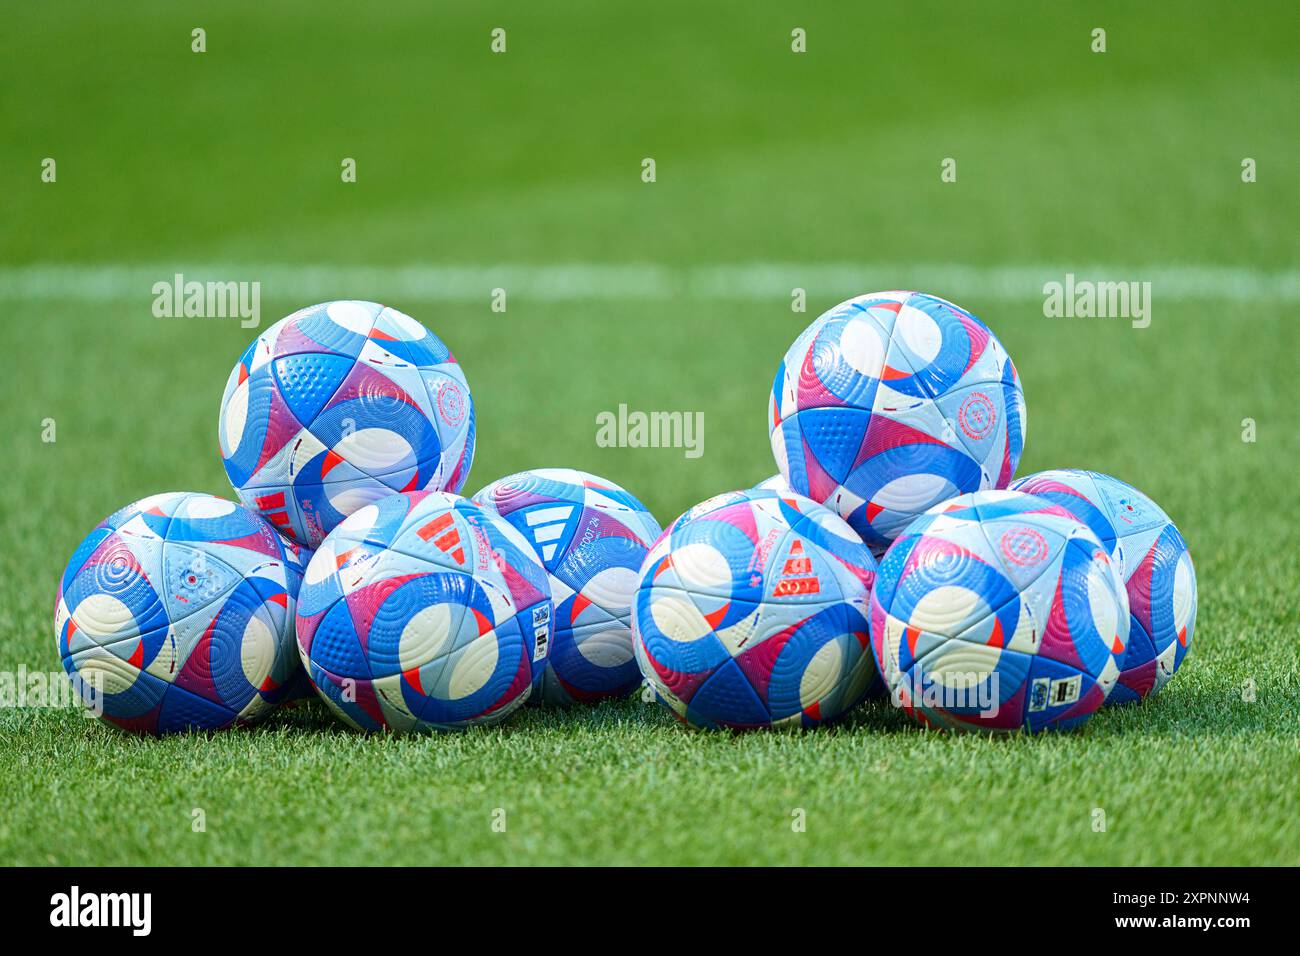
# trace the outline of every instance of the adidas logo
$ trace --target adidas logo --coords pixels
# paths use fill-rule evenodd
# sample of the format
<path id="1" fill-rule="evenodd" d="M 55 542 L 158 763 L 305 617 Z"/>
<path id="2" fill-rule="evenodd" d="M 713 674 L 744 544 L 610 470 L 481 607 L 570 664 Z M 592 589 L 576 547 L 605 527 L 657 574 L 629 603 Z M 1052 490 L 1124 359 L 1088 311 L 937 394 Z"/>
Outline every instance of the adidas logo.
<path id="1" fill-rule="evenodd" d="M 256 496 L 256 508 L 268 522 L 285 533 L 292 533 L 290 522 L 286 507 L 286 499 L 284 491 L 268 495 Z"/>
<path id="2" fill-rule="evenodd" d="M 433 539 L 433 544 L 442 551 L 449 554 L 459 564 L 464 564 L 465 556 L 460 534 L 455 526 L 451 512 L 445 512 L 417 530 L 417 534 L 424 542 Z"/>
<path id="3" fill-rule="evenodd" d="M 812 562 L 803 549 L 802 542 L 796 538 L 790 549 L 781 571 L 781 575 L 773 592 L 773 597 L 778 597 L 807 594 L 815 594 L 820 592 L 820 579 L 813 574 Z"/>
<path id="4" fill-rule="evenodd" d="M 532 510 L 526 513 L 526 521 L 536 546 L 540 549 L 544 561 L 551 561 L 558 547 L 558 540 L 561 536 L 569 518 L 574 510 L 574 506 L 558 506 Z"/>

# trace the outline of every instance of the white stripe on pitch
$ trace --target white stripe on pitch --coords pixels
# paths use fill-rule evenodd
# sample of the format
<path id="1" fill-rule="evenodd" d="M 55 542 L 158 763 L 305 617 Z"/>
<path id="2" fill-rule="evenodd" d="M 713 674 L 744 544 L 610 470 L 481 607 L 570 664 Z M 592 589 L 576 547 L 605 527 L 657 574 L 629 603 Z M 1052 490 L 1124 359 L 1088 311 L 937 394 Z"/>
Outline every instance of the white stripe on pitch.
<path id="1" fill-rule="evenodd" d="M 503 288 L 511 298 L 539 301 L 696 300 L 751 301 L 789 298 L 793 289 L 802 287 L 812 299 L 844 298 L 874 290 L 917 288 L 961 302 L 982 298 L 1003 301 L 1041 301 L 1045 282 L 1064 282 L 1066 273 L 1073 273 L 1076 281 L 1151 282 L 1154 299 L 1271 302 L 1300 302 L 1300 270 L 1268 271 L 1236 266 L 1192 265 L 1142 266 L 1104 265 L 1038 265 L 982 266 L 956 264 L 818 263 L 757 263 L 684 267 L 629 263 L 371 266 L 207 264 L 97 265 L 45 264 L 0 267 L 0 301 L 152 302 L 154 282 L 171 283 L 178 272 L 188 281 L 259 281 L 263 296 L 305 303 L 341 298 L 366 298 L 399 304 L 404 300 L 435 302 L 487 302 L 494 288 Z"/>

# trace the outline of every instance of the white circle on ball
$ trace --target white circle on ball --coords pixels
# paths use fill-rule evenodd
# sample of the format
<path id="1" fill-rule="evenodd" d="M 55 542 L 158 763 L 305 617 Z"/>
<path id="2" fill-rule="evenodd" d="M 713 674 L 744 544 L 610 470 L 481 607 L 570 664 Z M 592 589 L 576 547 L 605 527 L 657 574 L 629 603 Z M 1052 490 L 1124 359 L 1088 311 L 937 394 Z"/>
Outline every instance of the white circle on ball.
<path id="1" fill-rule="evenodd" d="M 937 653 L 928 658 L 924 666 L 925 677 L 944 687 L 968 692 L 967 702 L 972 702 L 981 698 L 975 692 L 997 668 L 1002 656 L 1002 649 L 994 646 L 955 639 L 950 641 Z"/>
<path id="2" fill-rule="evenodd" d="M 379 516 L 379 510 L 376 504 L 369 504 L 352 513 L 337 526 L 334 533 L 350 536 L 359 540 L 364 538 L 373 528 Z"/>
<path id="3" fill-rule="evenodd" d="M 582 657 L 594 666 L 607 669 L 619 667 L 633 659 L 634 654 L 631 632 L 628 627 L 621 625 L 612 625 L 606 629 L 595 630 L 576 641 L 576 646 Z"/>
<path id="4" fill-rule="evenodd" d="M 332 541 L 325 540 L 313 554 L 304 572 L 304 583 L 308 585 L 316 585 L 322 582 L 335 573 L 337 566 L 337 554 Z"/>
<path id="5" fill-rule="evenodd" d="M 632 603 L 639 581 L 638 571 L 623 567 L 611 567 L 602 570 L 593 576 L 581 589 L 581 594 L 594 604 L 617 615 L 626 614 Z"/>
<path id="6" fill-rule="evenodd" d="M 95 593 L 84 598 L 72 613 L 72 619 L 77 629 L 92 638 L 103 638 L 117 635 L 133 626 L 135 620 L 134 615 L 124 602 L 107 594 Z"/>
<path id="7" fill-rule="evenodd" d="M 781 425 L 773 428 L 770 434 L 770 444 L 780 476 L 785 476 L 789 475 L 788 455 L 785 443 L 785 436 L 786 424 L 783 420 Z"/>
<path id="8" fill-rule="evenodd" d="M 333 450 L 358 469 L 374 474 L 388 471 L 407 461 L 413 462 L 414 455 L 412 447 L 406 439 L 390 429 L 373 427 L 360 429 L 342 439 Z"/>
<path id="9" fill-rule="evenodd" d="M 327 495 L 332 507 L 341 514 L 350 514 L 368 505 L 395 494 L 393 490 L 373 480 L 365 484 L 351 485 L 324 485 Z"/>
<path id="10" fill-rule="evenodd" d="M 800 705 L 805 709 L 822 700 L 839 684 L 843 666 L 843 653 L 839 641 L 831 640 L 824 644 L 813 656 L 806 667 L 800 681 Z"/>
<path id="11" fill-rule="evenodd" d="M 349 301 L 337 301 L 329 304 L 326 309 L 326 313 L 331 321 L 347 330 L 363 336 L 368 335 L 373 326 L 373 317 L 372 310 L 359 302 Z"/>
<path id="12" fill-rule="evenodd" d="M 924 364 L 932 362 L 939 353 L 942 342 L 942 334 L 938 325 L 930 315 L 913 307 L 904 305 L 900 310 L 894 329 L 895 334 L 899 336 L 913 354 Z"/>
<path id="13" fill-rule="evenodd" d="M 1180 631 L 1186 627 L 1192 616 L 1196 601 L 1194 573 L 1190 555 L 1185 552 L 1180 557 L 1175 570 L 1173 598 L 1173 616 L 1176 630 Z"/>
<path id="14" fill-rule="evenodd" d="M 922 512 L 937 503 L 951 497 L 952 483 L 943 476 L 925 473 L 917 473 L 897 478 L 887 483 L 878 490 L 871 499 L 873 503 L 887 510 L 897 511 L 906 514 Z"/>
<path id="15" fill-rule="evenodd" d="M 861 374 L 873 378 L 879 378 L 885 358 L 885 346 L 874 323 L 862 318 L 852 318 L 843 327 L 840 337 L 840 352 L 846 362 L 855 370 Z"/>
<path id="16" fill-rule="evenodd" d="M 140 671 L 128 662 L 107 651 L 99 651 L 75 660 L 77 672 L 85 684 L 101 693 L 109 695 L 123 693 L 134 686 L 139 677 Z"/>
<path id="17" fill-rule="evenodd" d="M 425 337 L 428 333 L 427 329 L 417 321 L 408 315 L 390 307 L 385 309 L 383 316 L 404 335 L 407 340 L 415 341 Z"/>
<path id="18" fill-rule="evenodd" d="M 450 677 L 448 689 L 449 699 L 456 700 L 469 696 L 483 687 L 491 677 L 496 668 L 499 655 L 499 649 L 496 631 L 492 630 L 479 637 L 466 646 L 453 668 Z"/>
<path id="19" fill-rule="evenodd" d="M 439 656 L 451 638 L 451 605 L 440 603 L 427 606 L 412 617 L 404 627 L 398 642 L 400 669 L 406 671 L 425 666 Z"/>
<path id="20" fill-rule="evenodd" d="M 222 420 L 223 436 L 227 458 L 235 453 L 241 443 L 247 419 L 249 391 L 249 380 L 247 378 L 234 389 L 224 410 Z"/>
<path id="21" fill-rule="evenodd" d="M 1087 580 L 1087 595 L 1092 619 L 1097 633 L 1109 647 L 1117 636 L 1119 617 L 1119 608 L 1115 592 L 1116 580 L 1110 566 L 1099 560 L 1094 560 L 1088 571 Z"/>
<path id="22" fill-rule="evenodd" d="M 165 513 L 167 505 L 171 502 L 185 497 L 187 493 L 183 492 L 166 492 L 149 496 L 134 503 L 133 507 L 136 512 L 142 513 L 157 508 Z"/>
<path id="23" fill-rule="evenodd" d="M 275 634 L 270 626 L 257 614 L 253 614 L 245 627 L 240 649 L 242 670 L 249 684 L 256 689 L 260 689 L 271 673 L 276 659 L 277 642 Z"/>
<path id="24" fill-rule="evenodd" d="M 679 579 L 686 587 L 711 588 L 718 588 L 731 585 L 732 577 L 730 566 L 725 556 L 716 548 L 708 544 L 698 542 L 685 544 L 672 552 L 671 564 Z"/>
<path id="25" fill-rule="evenodd" d="M 650 608 L 651 617 L 657 629 L 672 640 L 681 643 L 691 642 L 700 639 L 712 632 L 712 627 L 693 603 L 682 594 L 662 591 L 651 597 Z"/>
<path id="26" fill-rule="evenodd" d="M 975 620 L 984 616 L 989 610 L 986 602 L 978 593 L 968 588 L 954 585 L 945 585 L 933 589 L 924 594 L 907 619 L 909 626 L 935 634 L 946 636 L 956 636 Z"/>
<path id="27" fill-rule="evenodd" d="M 208 519 L 226 516 L 234 512 L 236 506 L 231 502 L 216 497 L 196 495 L 186 500 L 182 507 L 185 516 L 195 519 Z"/>

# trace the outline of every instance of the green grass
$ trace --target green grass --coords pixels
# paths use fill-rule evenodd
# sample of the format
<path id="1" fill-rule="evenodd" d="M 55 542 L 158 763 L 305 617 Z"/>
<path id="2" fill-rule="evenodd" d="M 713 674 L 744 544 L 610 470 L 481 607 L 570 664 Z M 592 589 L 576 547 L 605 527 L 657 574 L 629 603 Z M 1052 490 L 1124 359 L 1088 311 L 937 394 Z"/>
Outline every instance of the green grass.
<path id="1" fill-rule="evenodd" d="M 1295 270 L 1297 37 L 1289 5 L 1045 5 L 896 4 L 855 12 L 830 4 L 661 5 L 617 10 L 597 2 L 507 6 L 395 4 L 362 18 L 344 3 L 280 13 L 242 2 L 188 12 L 160 4 L 8 9 L 0 41 L 1 270 L 27 263 L 234 263 L 245 280 L 272 264 L 721 263 L 957 263 L 986 267 L 1115 265 L 1122 280 L 1171 264 Z M 1171 685 L 1143 707 L 1103 711 L 1078 733 L 999 739 L 926 733 L 880 701 L 817 733 L 728 735 L 685 733 L 657 706 L 634 702 L 556 713 L 527 710 L 499 728 L 420 738 L 361 737 L 312 706 L 281 714 L 256 731 L 138 740 L 64 710 L 0 709 L 0 860 L 15 863 L 891 863 L 1298 864 L 1300 529 L 1295 520 L 1297 301 L 1161 296 L 1145 331 L 1116 320 L 1047 320 L 1038 300 L 1006 301 L 924 284 L 981 314 L 1012 353 L 1026 385 L 1030 422 L 1022 473 L 1063 465 L 1095 468 L 1137 483 L 1175 516 L 1196 561 L 1201 600 L 1194 649 Z M 520 468 L 561 464 L 604 474 L 637 492 L 665 522 L 699 499 L 770 475 L 764 405 L 775 364 L 801 326 L 835 298 L 810 284 L 808 315 L 791 315 L 788 298 L 546 302 L 514 295 L 504 316 L 479 303 L 393 301 L 446 338 L 467 370 L 479 412 L 479 450 L 468 491 Z M 77 541 L 109 511 L 153 491 L 229 492 L 214 445 L 217 408 L 227 372 L 251 334 L 232 321 L 153 319 L 147 285 L 135 301 L 3 300 L 13 344 L 4 387 L 6 464 L 0 515 L 0 671 L 58 669 L 49 618 L 57 576 Z M 596 447 L 594 416 L 617 405 L 705 412 L 705 454 Z M 306 303 L 264 287 L 265 323 Z M 488 54 L 488 29 L 508 27 L 509 53 Z M 1110 53 L 1087 52 L 1092 27 L 1106 26 Z M 209 53 L 189 53 L 189 29 L 207 27 Z M 939 159 L 958 158 L 958 183 L 939 183 Z M 791 27 L 808 29 L 809 53 L 789 53 Z M 341 157 L 358 158 L 359 182 L 339 183 Z M 639 182 L 641 157 L 657 158 L 659 182 Z M 38 181 L 42 157 L 58 159 L 58 183 Z M 1239 181 L 1244 156 L 1259 161 L 1258 183 Z M 1257 422 L 1257 442 L 1240 440 L 1245 417 Z M 41 442 L 44 419 L 55 419 L 57 442 Z M 191 832 L 193 809 L 206 812 L 206 833 Z M 793 810 L 806 810 L 806 831 L 792 832 Z"/>

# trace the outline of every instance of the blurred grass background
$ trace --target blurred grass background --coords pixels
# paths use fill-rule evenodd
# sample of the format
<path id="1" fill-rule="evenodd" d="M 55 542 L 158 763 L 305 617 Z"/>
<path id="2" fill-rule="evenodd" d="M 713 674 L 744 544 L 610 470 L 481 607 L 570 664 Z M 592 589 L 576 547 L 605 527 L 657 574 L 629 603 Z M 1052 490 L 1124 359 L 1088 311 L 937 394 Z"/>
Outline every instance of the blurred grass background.
<path id="1" fill-rule="evenodd" d="M 1293 4 L 777 3 L 564 3 L 215 4 L 9 5 L 0 34 L 0 279 L 34 263 L 155 265 L 221 262 L 249 282 L 274 265 L 372 265 L 863 263 L 863 291 L 895 285 L 880 264 L 953 263 L 985 268 L 1044 266 L 1044 282 L 1101 262 L 1121 281 L 1164 267 L 1229 267 L 1292 276 L 1297 264 L 1297 36 Z M 282 717 L 268 731 L 137 742 L 64 711 L 0 710 L 0 859 L 20 863 L 589 862 L 1300 863 L 1296 835 L 1300 533 L 1291 513 L 1299 455 L 1296 296 L 1153 296 L 1152 324 L 1044 318 L 1039 299 L 1011 300 L 924 283 L 982 316 L 1006 344 L 1025 382 L 1030 423 L 1021 474 L 1060 465 L 1097 468 L 1138 484 L 1175 517 L 1196 559 L 1201 601 L 1195 648 L 1179 677 L 1149 707 L 1098 715 L 1081 734 L 993 742 L 926 734 L 878 703 L 841 728 L 797 737 L 686 735 L 656 709 L 632 702 L 563 715 L 528 713 L 499 730 L 402 741 L 357 738 L 310 710 Z M 436 329 L 465 365 L 479 414 L 479 451 L 466 491 L 527 466 L 573 466 L 609 476 L 637 493 L 664 523 L 699 499 L 770 475 L 764 403 L 777 361 L 800 328 L 838 297 L 809 283 L 807 314 L 792 314 L 789 296 L 554 301 L 513 294 L 503 315 L 482 302 L 393 300 L 382 287 L 323 291 L 388 302 Z M 229 492 L 216 449 L 216 412 L 227 373 L 253 332 L 228 319 L 154 319 L 148 282 L 133 301 L 0 294 L 14 338 L 3 395 L 9 436 L 0 509 L 0 670 L 57 670 L 48 619 L 57 575 L 77 541 L 109 511 L 153 491 Z M 705 412 L 705 453 L 595 447 L 595 414 L 618 407 Z M 307 303 L 263 283 L 262 326 Z M 487 814 L 500 805 L 512 814 L 508 834 L 492 834 Z M 208 809 L 209 833 L 190 833 L 193 806 Z M 809 810 L 807 833 L 790 833 L 790 809 Z M 507 29 L 507 53 L 489 52 L 491 28 Z M 940 183 L 942 158 L 958 160 L 957 183 Z M 357 183 L 339 181 L 342 158 L 357 159 Z M 1090 52 L 1092 28 L 1107 29 L 1107 53 Z M 792 28 L 806 29 L 808 53 L 790 52 Z M 1258 161 L 1259 182 L 1241 182 L 1242 158 Z M 58 182 L 40 182 L 42 158 L 57 160 Z M 190 52 L 192 28 L 207 30 L 207 53 Z M 657 183 L 640 182 L 642 158 L 656 159 Z M 1108 832 L 1091 832 L 1095 807 L 1107 809 Z M 1243 418 L 1257 422 L 1258 442 L 1242 442 Z M 43 420 L 56 421 L 57 442 L 41 441 Z"/>

